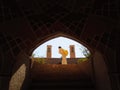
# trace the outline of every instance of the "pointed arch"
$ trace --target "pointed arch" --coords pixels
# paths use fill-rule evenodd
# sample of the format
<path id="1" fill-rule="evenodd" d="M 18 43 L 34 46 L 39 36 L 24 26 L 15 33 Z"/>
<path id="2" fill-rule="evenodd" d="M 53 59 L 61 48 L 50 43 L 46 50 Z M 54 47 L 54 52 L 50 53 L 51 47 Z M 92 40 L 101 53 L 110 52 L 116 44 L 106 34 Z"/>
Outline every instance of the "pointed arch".
<path id="1" fill-rule="evenodd" d="M 58 37 L 64 37 L 75 41 L 81 44 L 89 50 L 92 55 L 94 51 L 91 47 L 90 47 L 83 41 L 79 38 L 73 34 L 68 34 L 60 32 L 55 33 L 51 34 L 44 36 L 46 37 L 40 38 L 38 38 L 34 43 L 31 49 L 30 50 L 29 55 L 33 54 L 32 53 L 36 48 L 44 43 L 45 43 L 45 42 Z"/>

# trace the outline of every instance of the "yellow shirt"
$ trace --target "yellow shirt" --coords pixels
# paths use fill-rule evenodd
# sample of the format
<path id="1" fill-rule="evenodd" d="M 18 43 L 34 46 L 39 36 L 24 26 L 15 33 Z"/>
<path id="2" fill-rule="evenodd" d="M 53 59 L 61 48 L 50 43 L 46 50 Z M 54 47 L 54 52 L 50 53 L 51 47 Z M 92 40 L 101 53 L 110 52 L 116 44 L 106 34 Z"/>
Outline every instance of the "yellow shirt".
<path id="1" fill-rule="evenodd" d="M 59 53 L 65 56 L 69 55 L 68 54 L 68 51 L 64 49 L 60 48 L 59 51 Z"/>

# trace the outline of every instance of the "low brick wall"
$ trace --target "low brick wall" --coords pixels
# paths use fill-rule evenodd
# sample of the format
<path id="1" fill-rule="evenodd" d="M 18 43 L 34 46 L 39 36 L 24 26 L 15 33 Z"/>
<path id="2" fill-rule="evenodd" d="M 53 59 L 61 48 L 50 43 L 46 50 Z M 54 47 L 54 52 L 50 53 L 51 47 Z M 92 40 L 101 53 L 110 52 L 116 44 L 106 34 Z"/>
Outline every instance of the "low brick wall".
<path id="1" fill-rule="evenodd" d="M 61 64 L 62 58 L 54 58 L 50 59 L 46 59 L 46 63 L 49 64 Z M 72 58 L 74 59 L 71 58 L 67 58 L 67 63 L 70 64 L 77 64 L 77 62 L 79 58 Z"/>
<path id="2" fill-rule="evenodd" d="M 32 79 L 36 79 L 39 80 L 37 79 L 44 80 L 71 80 L 86 79 L 91 78 L 92 72 L 90 60 L 84 62 L 83 63 L 77 64 L 69 64 L 65 65 L 59 64 L 40 64 L 37 62 L 35 60 L 31 69 L 31 75 Z"/>
<path id="3" fill-rule="evenodd" d="M 45 64 L 61 64 L 62 58 L 42 58 L 45 60 Z M 70 64 L 78 64 L 78 59 L 82 59 L 80 58 L 67 58 L 67 63 Z M 33 58 L 33 61 L 37 61 L 37 58 Z"/>

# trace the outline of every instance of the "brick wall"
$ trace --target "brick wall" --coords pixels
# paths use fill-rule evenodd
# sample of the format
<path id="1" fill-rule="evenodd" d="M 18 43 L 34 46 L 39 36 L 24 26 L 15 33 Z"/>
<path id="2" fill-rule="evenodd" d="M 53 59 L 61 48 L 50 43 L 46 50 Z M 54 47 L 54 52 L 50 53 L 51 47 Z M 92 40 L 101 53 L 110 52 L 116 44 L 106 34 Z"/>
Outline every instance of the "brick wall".
<path id="1" fill-rule="evenodd" d="M 45 64 L 61 64 L 62 58 L 47 58 L 49 59 L 44 58 L 45 60 Z M 68 65 L 69 64 L 78 64 L 78 60 L 83 58 L 67 58 Z M 35 61 L 37 61 L 37 58 L 34 58 Z M 81 62 L 82 62 L 82 61 L 81 60 Z"/>

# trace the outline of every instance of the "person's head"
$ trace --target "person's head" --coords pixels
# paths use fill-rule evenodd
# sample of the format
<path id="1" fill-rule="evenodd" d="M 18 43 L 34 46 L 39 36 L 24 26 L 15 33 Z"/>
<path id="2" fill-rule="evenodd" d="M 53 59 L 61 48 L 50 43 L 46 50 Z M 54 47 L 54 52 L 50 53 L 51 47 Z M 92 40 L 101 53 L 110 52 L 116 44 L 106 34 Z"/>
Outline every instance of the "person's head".
<path id="1" fill-rule="evenodd" d="M 62 46 L 57 47 L 60 49 L 61 47 Z"/>

